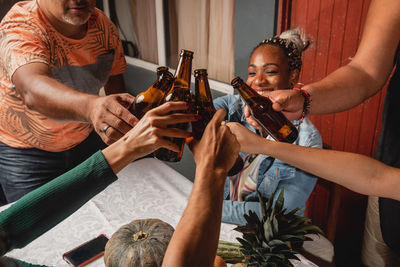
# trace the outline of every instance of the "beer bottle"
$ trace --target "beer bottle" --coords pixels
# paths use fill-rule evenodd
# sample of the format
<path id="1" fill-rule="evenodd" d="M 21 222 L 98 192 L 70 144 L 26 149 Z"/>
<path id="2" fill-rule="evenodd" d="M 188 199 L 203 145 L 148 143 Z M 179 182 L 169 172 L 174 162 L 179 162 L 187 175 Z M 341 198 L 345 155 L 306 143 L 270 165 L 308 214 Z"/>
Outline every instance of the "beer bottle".
<path id="1" fill-rule="evenodd" d="M 192 127 L 193 137 L 198 140 L 200 140 L 202 136 L 207 125 L 212 118 L 216 111 L 216 110 L 213 104 L 213 101 L 209 85 L 207 75 L 207 69 L 197 69 L 194 71 L 195 81 L 194 109 L 194 113 L 201 116 L 201 120 L 196 121 L 192 122 Z M 244 164 L 242 159 L 239 154 L 234 165 L 229 171 L 228 174 L 230 176 L 234 175 L 240 172 L 243 168 Z"/>
<path id="2" fill-rule="evenodd" d="M 175 101 L 183 101 L 191 103 L 192 99 L 190 89 L 193 52 L 186 50 L 181 50 L 180 54 L 180 58 L 176 70 L 174 77 L 175 79 L 171 88 L 165 95 L 164 102 Z M 180 147 L 180 152 L 176 152 L 163 148 L 161 148 L 154 152 L 156 158 L 165 161 L 173 162 L 177 162 L 181 160 L 183 149 L 185 142 L 185 138 L 167 138 L 176 144 Z M 188 130 L 189 123 L 179 123 L 181 124 L 170 125 L 167 127 L 174 128 L 178 128 Z"/>
<path id="3" fill-rule="evenodd" d="M 147 111 L 158 106 L 163 99 L 165 95 L 170 89 L 172 85 L 174 80 L 173 75 L 169 72 L 167 67 L 158 67 L 157 70 L 157 80 L 145 91 L 138 94 L 132 107 L 130 111 L 139 119 L 141 119 Z"/>
<path id="4" fill-rule="evenodd" d="M 157 74 L 157 80 L 160 80 L 164 74 L 168 74 L 172 76 L 172 73 L 169 72 L 169 68 L 165 66 L 161 66 L 159 67 L 158 67 L 156 72 Z"/>
<path id="5" fill-rule="evenodd" d="M 200 140 L 207 125 L 212 118 L 216 111 L 215 106 L 214 108 L 211 92 L 209 86 L 207 75 L 207 69 L 197 69 L 194 71 L 195 81 L 195 91 L 193 105 L 193 113 L 201 116 L 201 119 L 197 121 L 191 123 L 192 127 L 193 136 L 196 140 Z"/>
<path id="6" fill-rule="evenodd" d="M 231 85 L 238 91 L 248 106 L 250 110 L 251 114 L 254 118 L 267 133 L 276 140 L 289 143 L 293 143 L 298 137 L 298 132 L 294 125 L 280 112 L 275 111 L 272 107 L 272 103 L 269 98 L 262 96 L 255 91 L 243 81 L 240 77 L 236 77 L 231 81 Z"/>

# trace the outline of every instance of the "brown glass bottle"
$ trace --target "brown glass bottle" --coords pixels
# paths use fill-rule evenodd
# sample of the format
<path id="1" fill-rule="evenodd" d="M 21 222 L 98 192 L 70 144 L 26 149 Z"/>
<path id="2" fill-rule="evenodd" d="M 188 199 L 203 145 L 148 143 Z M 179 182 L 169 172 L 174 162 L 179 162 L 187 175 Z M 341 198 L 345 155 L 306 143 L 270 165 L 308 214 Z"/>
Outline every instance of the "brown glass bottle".
<path id="1" fill-rule="evenodd" d="M 183 101 L 191 103 L 191 96 L 190 87 L 192 66 L 193 52 L 186 50 L 181 50 L 180 54 L 180 58 L 178 64 L 174 77 L 175 79 L 171 88 L 168 93 L 165 94 L 164 102 L 175 101 Z M 176 152 L 163 148 L 159 149 L 154 152 L 155 157 L 163 161 L 176 162 L 180 161 L 183 153 L 183 149 L 185 142 L 185 138 L 167 138 L 180 147 L 180 152 Z M 169 125 L 170 128 L 178 128 L 186 130 L 188 129 L 189 123 L 179 123 L 181 124 Z"/>
<path id="2" fill-rule="evenodd" d="M 192 123 L 192 129 L 193 135 L 195 139 L 200 140 L 202 136 L 207 125 L 212 118 L 216 111 L 216 110 L 213 104 L 213 101 L 209 85 L 207 76 L 208 76 L 206 69 L 196 69 L 194 72 L 195 80 L 195 84 L 194 107 L 194 113 L 201 116 L 201 119 Z M 239 154 L 234 165 L 229 171 L 228 174 L 230 176 L 234 175 L 240 172 L 243 168 L 244 164 L 242 159 Z"/>
<path id="3" fill-rule="evenodd" d="M 193 137 L 198 140 L 200 140 L 207 125 L 212 118 L 216 111 L 215 106 L 214 108 L 212 97 L 209 86 L 207 75 L 207 69 L 197 69 L 194 71 L 195 81 L 195 91 L 193 105 L 193 113 L 201 116 L 201 119 L 197 121 L 191 123 L 192 127 Z"/>
<path id="4" fill-rule="evenodd" d="M 172 85 L 174 80 L 173 75 L 169 72 L 167 67 L 158 67 L 157 70 L 157 80 L 145 91 L 138 94 L 132 107 L 131 112 L 139 119 L 141 119 L 147 111 L 158 106 L 163 99 L 165 95 L 170 89 Z"/>
<path id="5" fill-rule="evenodd" d="M 250 110 L 251 114 L 264 130 L 276 140 L 283 142 L 292 143 L 296 140 L 298 136 L 298 132 L 295 126 L 280 112 L 275 111 L 272 107 L 272 103 L 269 98 L 260 95 L 249 86 L 240 78 L 236 76 L 231 82 L 232 86 L 238 91 L 243 99 L 244 99 Z"/>
<path id="6" fill-rule="evenodd" d="M 169 68 L 165 66 L 161 66 L 157 68 L 156 72 L 157 76 L 157 80 L 160 80 L 163 76 L 163 75 L 168 73 L 169 75 L 173 76 L 172 73 L 169 72 Z"/>

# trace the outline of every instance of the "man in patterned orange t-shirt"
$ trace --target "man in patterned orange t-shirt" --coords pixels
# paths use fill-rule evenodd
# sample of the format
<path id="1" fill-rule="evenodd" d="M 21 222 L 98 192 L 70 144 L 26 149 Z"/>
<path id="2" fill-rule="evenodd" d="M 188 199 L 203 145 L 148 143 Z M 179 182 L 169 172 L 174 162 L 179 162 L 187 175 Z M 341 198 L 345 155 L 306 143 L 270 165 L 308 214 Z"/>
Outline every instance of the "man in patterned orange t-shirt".
<path id="1" fill-rule="evenodd" d="M 16 3 L 3 19 L 0 25 L 0 182 L 8 202 L 14 201 L 25 194 L 75 166 L 99 149 L 117 140 L 133 127 L 138 120 L 127 110 L 135 98 L 126 93 L 122 75 L 127 68 L 121 42 L 116 28 L 104 14 L 95 7 L 95 0 L 33 0 Z M 107 96 L 99 96 L 99 91 L 103 86 Z"/>

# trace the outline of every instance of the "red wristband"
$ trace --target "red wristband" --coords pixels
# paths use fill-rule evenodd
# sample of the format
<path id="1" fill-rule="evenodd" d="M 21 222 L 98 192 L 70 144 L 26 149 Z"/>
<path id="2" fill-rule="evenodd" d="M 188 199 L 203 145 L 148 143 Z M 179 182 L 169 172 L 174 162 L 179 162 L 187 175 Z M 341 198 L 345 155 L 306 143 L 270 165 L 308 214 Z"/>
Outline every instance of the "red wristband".
<path id="1" fill-rule="evenodd" d="M 299 121 L 298 125 L 300 125 L 303 121 L 305 117 L 309 114 L 310 110 L 311 99 L 311 95 L 306 91 L 302 89 L 303 86 L 304 85 L 299 83 L 292 89 L 297 90 L 298 90 L 303 97 L 304 98 L 304 102 L 302 114 L 298 120 Z"/>

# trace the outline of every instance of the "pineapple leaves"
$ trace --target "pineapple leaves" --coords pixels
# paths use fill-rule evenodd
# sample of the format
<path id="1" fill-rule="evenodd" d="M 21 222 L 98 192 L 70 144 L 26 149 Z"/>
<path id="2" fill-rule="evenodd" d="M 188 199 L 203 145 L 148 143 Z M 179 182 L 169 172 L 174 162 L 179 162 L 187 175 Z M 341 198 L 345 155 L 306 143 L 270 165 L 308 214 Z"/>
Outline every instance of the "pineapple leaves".
<path id="1" fill-rule="evenodd" d="M 323 234 L 322 230 L 317 226 L 315 225 L 306 225 L 294 230 L 293 229 L 293 233 L 302 233 L 306 234 L 311 233 L 316 233 Z"/>
<path id="2" fill-rule="evenodd" d="M 242 248 L 246 250 L 247 249 L 251 249 L 252 247 L 250 243 L 245 240 L 241 238 L 237 238 L 237 239 L 242 246 Z"/>
<path id="3" fill-rule="evenodd" d="M 267 241 L 272 239 L 274 235 L 272 228 L 272 225 L 269 218 L 265 222 L 263 226 L 264 228 L 264 232 L 265 240 L 267 240 Z"/>
<path id="4" fill-rule="evenodd" d="M 274 247 L 279 245 L 283 245 L 287 247 L 288 247 L 287 243 L 283 242 L 284 241 L 277 239 L 273 239 L 275 240 L 270 240 L 272 241 L 268 242 L 268 244 L 270 247 Z"/>
<path id="5" fill-rule="evenodd" d="M 283 209 L 284 201 L 284 188 L 283 186 L 278 197 L 276 201 L 275 200 L 275 205 L 273 209 L 274 213 L 278 214 L 281 213 L 282 209 Z"/>
<path id="6" fill-rule="evenodd" d="M 271 199 L 273 198 L 270 198 L 267 204 L 267 208 L 264 203 L 265 203 L 259 191 L 257 189 L 257 192 L 258 196 L 261 209 L 262 218 L 265 218 L 267 213 L 268 210 L 269 212 L 270 207 L 272 204 Z"/>
<path id="7" fill-rule="evenodd" d="M 274 194 L 274 192 L 269 199 L 267 203 L 265 211 L 267 212 L 265 213 L 269 213 L 271 210 L 273 202 Z M 262 197 L 259 191 L 257 191 L 259 197 L 260 205 L 265 207 L 265 202 L 264 202 Z M 265 216 L 267 216 L 266 214 Z"/>
<path id="8" fill-rule="evenodd" d="M 261 194 L 257 191 L 261 210 L 261 219 L 253 210 L 245 215 L 246 225 L 242 226 L 237 226 L 234 230 L 242 233 L 242 238 L 237 238 L 240 244 L 240 250 L 245 257 L 244 263 L 248 266 L 294 266 L 289 260 L 299 260 L 296 255 L 302 249 L 304 241 L 312 240 L 307 234 L 323 234 L 322 230 L 317 226 L 312 224 L 310 219 L 295 214 L 300 210 L 298 208 L 294 209 L 287 213 L 284 208 L 284 188 L 282 188 L 275 202 L 273 201 L 275 193 L 271 195 L 266 204 Z"/>
<path id="9" fill-rule="evenodd" d="M 287 212 L 286 217 L 290 218 L 294 216 L 296 215 L 294 214 L 298 213 L 296 212 L 300 210 L 300 208 L 296 208 L 294 209 L 288 213 Z"/>
<path id="10" fill-rule="evenodd" d="M 273 217 L 272 220 L 272 227 L 274 236 L 278 235 L 279 231 L 279 224 L 277 219 L 275 218 L 277 217 Z"/>

